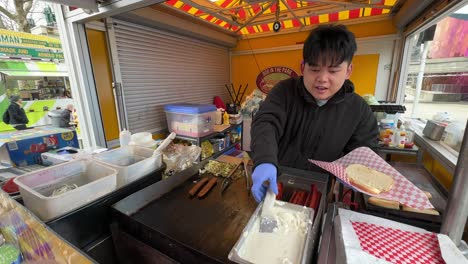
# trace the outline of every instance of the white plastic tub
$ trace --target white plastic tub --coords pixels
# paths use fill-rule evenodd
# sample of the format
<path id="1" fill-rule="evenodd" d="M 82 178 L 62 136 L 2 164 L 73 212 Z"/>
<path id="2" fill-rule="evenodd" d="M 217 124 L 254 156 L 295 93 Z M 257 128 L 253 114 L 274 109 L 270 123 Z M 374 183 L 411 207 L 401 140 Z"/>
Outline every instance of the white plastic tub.
<path id="1" fill-rule="evenodd" d="M 142 147 L 135 145 L 130 145 L 128 146 L 119 148 L 98 154 L 94 155 L 93 158 L 97 161 L 115 169 L 118 172 L 117 177 L 117 189 L 144 176 L 160 168 L 162 163 L 162 158 L 161 154 L 153 155 L 154 151 L 153 149 Z"/>
<path id="2" fill-rule="evenodd" d="M 18 185 L 26 207 L 32 211 L 40 218 L 45 221 L 55 218 L 91 202 L 115 190 L 116 188 L 116 177 L 117 171 L 110 167 L 93 161 L 89 159 L 76 160 L 28 173 L 15 178 L 14 182 Z M 56 196 L 52 196 L 53 191 L 65 185 L 72 185 L 77 184 L 77 188 Z"/>

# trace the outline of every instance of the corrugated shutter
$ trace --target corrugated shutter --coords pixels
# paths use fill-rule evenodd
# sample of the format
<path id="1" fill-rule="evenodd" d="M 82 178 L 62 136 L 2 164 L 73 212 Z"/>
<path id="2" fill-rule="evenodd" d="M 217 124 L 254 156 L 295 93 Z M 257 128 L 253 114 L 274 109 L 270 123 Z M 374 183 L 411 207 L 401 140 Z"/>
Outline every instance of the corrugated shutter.
<path id="1" fill-rule="evenodd" d="M 212 103 L 214 96 L 218 95 L 226 100 L 228 96 L 225 86 L 229 81 L 229 52 L 227 47 L 218 46 L 210 43 L 175 34 L 122 21 L 114 20 L 117 51 L 123 88 L 124 101 L 129 128 L 132 133 L 144 131 L 157 132 L 167 128 L 165 113 L 163 109 L 163 105 L 180 102 L 205 103 Z"/>

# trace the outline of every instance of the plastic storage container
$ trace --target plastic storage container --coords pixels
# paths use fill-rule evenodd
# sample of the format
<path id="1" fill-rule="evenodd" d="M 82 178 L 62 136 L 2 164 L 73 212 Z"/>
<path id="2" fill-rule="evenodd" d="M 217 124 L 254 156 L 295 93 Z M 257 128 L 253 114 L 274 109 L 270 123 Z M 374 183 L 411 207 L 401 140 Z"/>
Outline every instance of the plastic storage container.
<path id="1" fill-rule="evenodd" d="M 177 133 L 179 135 L 183 135 L 191 137 L 202 137 L 213 132 L 217 108 L 213 105 L 187 104 L 173 104 L 171 105 L 166 105 L 165 108 L 169 131 Z"/>
<path id="2" fill-rule="evenodd" d="M 154 150 L 136 145 L 131 145 L 119 148 L 98 154 L 92 156 L 95 160 L 113 168 L 118 171 L 117 178 L 117 188 L 121 187 L 142 177 L 160 168 L 162 163 L 162 158 L 160 154 L 153 156 Z"/>
<path id="3" fill-rule="evenodd" d="M 88 159 L 72 161 L 32 172 L 15 178 L 14 182 L 18 185 L 26 207 L 32 211 L 44 221 L 55 218 L 91 202 L 115 190 L 116 188 L 116 176 L 117 172 L 115 169 Z M 66 185 L 71 186 L 75 184 L 79 187 L 56 196 L 52 196 L 53 191 L 61 188 Z"/>

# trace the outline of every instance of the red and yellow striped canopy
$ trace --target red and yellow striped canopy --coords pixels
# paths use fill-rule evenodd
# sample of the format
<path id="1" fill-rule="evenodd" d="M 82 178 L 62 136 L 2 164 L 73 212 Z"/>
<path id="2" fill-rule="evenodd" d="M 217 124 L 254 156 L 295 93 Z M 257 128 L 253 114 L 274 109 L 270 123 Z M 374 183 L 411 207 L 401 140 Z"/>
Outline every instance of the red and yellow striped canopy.
<path id="1" fill-rule="evenodd" d="M 164 4 L 202 19 L 233 32 L 244 35 L 262 32 L 268 32 L 273 31 L 273 21 L 280 21 L 282 29 L 300 28 L 301 27 L 330 22 L 335 22 L 353 19 L 390 14 L 391 10 L 395 5 L 398 0 L 373 0 L 353 1 L 343 0 L 321 1 L 308 0 L 304 1 L 288 0 L 269 0 L 265 1 L 247 0 L 218 0 L 213 2 L 208 0 L 168 0 Z"/>

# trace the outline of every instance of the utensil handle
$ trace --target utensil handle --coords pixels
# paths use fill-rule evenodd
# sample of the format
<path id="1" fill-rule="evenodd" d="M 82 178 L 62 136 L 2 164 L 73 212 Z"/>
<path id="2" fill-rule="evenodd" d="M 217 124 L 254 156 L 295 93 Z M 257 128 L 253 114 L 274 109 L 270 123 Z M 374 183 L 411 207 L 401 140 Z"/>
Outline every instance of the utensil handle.
<path id="1" fill-rule="evenodd" d="M 176 136 L 176 133 L 172 132 L 161 144 L 158 148 L 154 151 L 153 156 L 155 156 L 161 153 L 173 140 Z"/>

